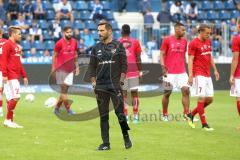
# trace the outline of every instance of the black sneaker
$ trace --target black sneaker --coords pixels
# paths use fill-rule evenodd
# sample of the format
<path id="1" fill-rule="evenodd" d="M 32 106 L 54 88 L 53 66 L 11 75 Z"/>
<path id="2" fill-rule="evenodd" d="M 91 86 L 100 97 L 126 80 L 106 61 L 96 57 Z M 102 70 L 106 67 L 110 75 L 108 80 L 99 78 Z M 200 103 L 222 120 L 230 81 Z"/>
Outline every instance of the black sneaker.
<path id="1" fill-rule="evenodd" d="M 214 131 L 214 128 L 212 128 L 207 124 L 203 124 L 202 127 L 205 131 Z"/>
<path id="2" fill-rule="evenodd" d="M 102 151 L 106 150 L 110 150 L 110 144 L 108 143 L 104 143 L 100 145 L 97 149 L 97 150 Z"/>
<path id="3" fill-rule="evenodd" d="M 193 122 L 194 116 L 190 113 L 188 114 L 187 115 L 188 123 L 191 128 L 195 128 L 195 126 Z"/>
<path id="4" fill-rule="evenodd" d="M 128 149 L 132 147 L 132 143 L 129 137 L 130 136 L 124 136 L 124 144 L 126 149 Z"/>

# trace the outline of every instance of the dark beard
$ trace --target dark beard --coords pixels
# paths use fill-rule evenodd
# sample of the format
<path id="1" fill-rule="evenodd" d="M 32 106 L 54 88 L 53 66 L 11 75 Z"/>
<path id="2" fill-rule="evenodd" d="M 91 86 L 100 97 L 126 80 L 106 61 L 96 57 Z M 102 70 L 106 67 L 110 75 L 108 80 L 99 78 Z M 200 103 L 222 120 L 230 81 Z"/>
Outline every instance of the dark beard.
<path id="1" fill-rule="evenodd" d="M 65 36 L 66 40 L 70 40 L 71 38 L 71 36 Z"/>

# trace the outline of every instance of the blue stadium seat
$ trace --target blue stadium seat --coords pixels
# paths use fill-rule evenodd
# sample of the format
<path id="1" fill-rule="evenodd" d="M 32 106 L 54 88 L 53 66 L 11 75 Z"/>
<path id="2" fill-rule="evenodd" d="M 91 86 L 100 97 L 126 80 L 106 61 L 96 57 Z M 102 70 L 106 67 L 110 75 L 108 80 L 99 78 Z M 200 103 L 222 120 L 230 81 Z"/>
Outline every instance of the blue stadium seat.
<path id="1" fill-rule="evenodd" d="M 75 22 L 74 20 L 73 27 L 74 28 L 78 28 L 76 29 L 83 30 L 84 28 L 84 23 L 83 25 L 82 21 L 76 20 Z"/>
<path id="2" fill-rule="evenodd" d="M 80 20 L 81 19 L 80 15 L 78 11 L 73 10 L 72 12 L 74 17 L 74 20 Z"/>
<path id="3" fill-rule="evenodd" d="M 103 10 L 111 10 L 110 5 L 108 1 L 102 1 L 101 3 L 103 6 Z"/>
<path id="4" fill-rule="evenodd" d="M 106 11 L 105 10 L 104 15 L 107 19 L 108 20 L 114 20 L 114 17 L 112 12 L 110 11 Z"/>
<path id="5" fill-rule="evenodd" d="M 134 38 L 138 38 L 138 35 L 137 37 L 138 33 L 138 30 L 134 29 L 132 29 L 131 32 L 131 36 Z"/>
<path id="6" fill-rule="evenodd" d="M 240 17 L 240 15 L 239 11 L 235 10 L 231 11 L 231 18 L 236 18 Z"/>
<path id="7" fill-rule="evenodd" d="M 222 1 L 216 0 L 218 1 L 214 1 L 213 4 L 213 8 L 216 10 L 220 10 L 224 9 L 224 3 L 223 5 Z"/>
<path id="8" fill-rule="evenodd" d="M 80 14 L 81 19 L 84 20 L 90 20 L 92 18 L 90 17 L 91 15 L 89 11 L 81 11 Z"/>
<path id="9" fill-rule="evenodd" d="M 91 11 L 93 10 L 93 7 L 92 7 L 94 3 L 94 1 L 89 1 L 88 4 L 88 10 Z"/>
<path id="10" fill-rule="evenodd" d="M 170 10 L 171 5 L 175 2 L 171 1 L 167 1 L 166 7 L 167 11 L 171 11 Z"/>
<path id="11" fill-rule="evenodd" d="M 85 27 L 89 29 L 90 30 L 96 30 L 97 28 L 94 22 L 89 20 L 87 21 L 85 21 Z"/>
<path id="12" fill-rule="evenodd" d="M 44 41 L 47 40 L 53 40 L 53 36 L 51 35 L 50 34 L 48 30 L 43 30 L 43 34 L 42 32 Z"/>
<path id="13" fill-rule="evenodd" d="M 198 14 L 197 19 L 200 20 L 205 20 L 206 19 L 206 15 L 205 12 L 202 11 L 198 11 Z"/>
<path id="14" fill-rule="evenodd" d="M 31 45 L 29 41 L 25 40 L 23 41 L 21 41 L 21 46 L 23 47 L 23 51 L 26 51 L 31 49 Z"/>
<path id="15" fill-rule="evenodd" d="M 209 1 L 205 1 L 207 0 L 203 1 L 202 1 L 201 5 L 201 9 L 204 10 L 208 10 L 212 9 L 212 3 Z"/>
<path id="16" fill-rule="evenodd" d="M 226 11 L 222 10 L 223 11 L 220 11 L 219 15 L 219 19 L 223 20 L 230 19 L 230 13 Z"/>
<path id="17" fill-rule="evenodd" d="M 55 18 L 55 12 L 52 10 L 48 10 L 46 13 L 46 19 L 49 20 L 54 20 Z"/>
<path id="18" fill-rule="evenodd" d="M 61 28 L 64 28 L 66 26 L 72 26 L 71 22 L 68 20 L 61 20 L 60 23 Z"/>
<path id="19" fill-rule="evenodd" d="M 225 2 L 224 6 L 225 4 L 225 9 L 232 10 L 236 8 L 234 3 L 233 0 L 229 0 L 225 1 Z"/>
<path id="20" fill-rule="evenodd" d="M 117 40 L 121 37 L 121 34 L 119 30 L 115 31 L 113 33 L 113 37 L 116 41 Z"/>
<path id="21" fill-rule="evenodd" d="M 46 7 L 47 10 L 54 10 L 53 7 L 53 5 L 48 1 L 43 1 L 43 3 Z"/>
<path id="22" fill-rule="evenodd" d="M 78 1 L 74 4 L 76 5 L 73 5 L 73 9 L 76 10 L 80 10 L 78 11 L 83 10 L 88 10 L 88 6 L 86 2 L 82 1 Z"/>
<path id="23" fill-rule="evenodd" d="M 28 58 L 32 56 L 31 55 L 30 50 L 26 50 L 25 52 L 24 50 L 23 56 L 24 58 Z"/>
<path id="24" fill-rule="evenodd" d="M 42 42 L 38 41 L 34 41 L 31 46 L 34 48 L 36 48 L 38 50 L 44 50 L 45 48 L 44 44 Z"/>
<path id="25" fill-rule="evenodd" d="M 49 28 L 48 22 L 45 20 L 39 20 L 38 23 L 40 27 L 40 28 L 44 30 Z"/>
<path id="26" fill-rule="evenodd" d="M 119 29 L 118 25 L 116 21 L 110 21 L 110 23 L 112 26 L 113 30 L 119 30 Z"/>
<path id="27" fill-rule="evenodd" d="M 49 50 L 50 51 L 54 50 L 54 45 L 55 45 L 54 41 L 45 41 L 44 44 L 45 49 Z"/>
<path id="28" fill-rule="evenodd" d="M 216 12 L 212 10 L 211 10 L 207 12 L 207 19 L 210 20 L 217 20 L 219 18 L 217 12 Z"/>
<path id="29" fill-rule="evenodd" d="M 97 31 L 96 30 L 92 30 L 94 31 L 91 31 L 91 33 L 93 36 L 95 40 L 99 40 L 99 36 Z"/>

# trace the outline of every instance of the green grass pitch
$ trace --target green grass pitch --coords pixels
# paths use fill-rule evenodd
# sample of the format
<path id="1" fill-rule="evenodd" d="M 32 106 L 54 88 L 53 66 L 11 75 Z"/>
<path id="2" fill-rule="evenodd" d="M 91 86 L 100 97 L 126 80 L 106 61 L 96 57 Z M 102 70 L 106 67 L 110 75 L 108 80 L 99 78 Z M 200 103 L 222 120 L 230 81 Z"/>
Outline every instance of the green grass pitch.
<path id="1" fill-rule="evenodd" d="M 55 159 L 60 160 L 239 160 L 240 156 L 240 132 L 236 130 L 236 126 L 240 126 L 240 120 L 237 114 L 235 99 L 230 97 L 228 91 L 217 91 L 215 95 L 213 104 L 206 109 L 207 120 L 211 126 L 216 130 L 210 133 L 202 130 L 200 122 L 196 122 L 196 129 L 191 129 L 186 122 L 176 120 L 169 122 L 163 122 L 159 120 L 159 111 L 161 108 L 161 97 L 143 98 L 140 99 L 140 123 L 136 125 L 132 123 L 129 124 L 131 128 L 130 134 L 133 142 L 133 148 L 129 150 L 124 149 L 123 141 L 118 123 L 113 111 L 111 112 L 110 121 L 110 132 L 111 150 L 102 152 L 96 151 L 96 147 L 101 143 L 99 124 L 99 119 L 81 122 L 68 122 L 58 119 L 53 113 L 53 108 L 44 108 L 44 101 L 51 96 L 56 96 L 56 94 L 35 94 L 35 101 L 32 103 L 24 101 L 24 94 L 17 108 L 15 114 L 15 121 L 25 127 L 22 129 L 15 129 L 5 128 L 2 124 L 0 127 L 0 160 L 51 160 Z M 84 112 L 97 105 L 94 98 L 78 96 L 69 96 L 74 102 L 72 106 L 75 112 Z M 176 115 L 182 113 L 181 95 L 175 92 L 171 97 L 169 108 L 169 112 Z M 191 108 L 196 105 L 196 100 L 191 98 Z M 157 120 L 153 119 L 150 122 L 150 115 L 155 113 Z M 5 118 L 1 118 L 2 123 Z"/>

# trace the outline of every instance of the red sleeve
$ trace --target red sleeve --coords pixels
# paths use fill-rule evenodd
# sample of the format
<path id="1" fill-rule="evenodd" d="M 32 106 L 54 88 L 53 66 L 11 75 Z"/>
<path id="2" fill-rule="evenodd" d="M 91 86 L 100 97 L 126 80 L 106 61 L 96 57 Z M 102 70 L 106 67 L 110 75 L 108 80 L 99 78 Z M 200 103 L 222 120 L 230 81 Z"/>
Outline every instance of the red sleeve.
<path id="1" fill-rule="evenodd" d="M 5 43 L 2 48 L 2 71 L 3 77 L 7 77 L 7 64 L 9 52 L 9 49 L 10 51 L 8 43 Z"/>
<path id="2" fill-rule="evenodd" d="M 55 52 L 59 53 L 61 49 L 61 46 L 60 41 L 58 41 L 55 46 L 54 51 Z"/>
<path id="3" fill-rule="evenodd" d="M 22 78 L 26 78 L 27 77 L 25 69 L 22 63 L 21 65 L 21 74 Z"/>
<path id="4" fill-rule="evenodd" d="M 135 51 L 137 51 L 135 53 L 139 55 L 140 55 L 142 51 L 139 41 L 136 41 L 136 47 Z"/>
<path id="5" fill-rule="evenodd" d="M 240 52 L 240 45 L 237 37 L 234 37 L 232 41 L 232 52 Z"/>
<path id="6" fill-rule="evenodd" d="M 161 46 L 160 50 L 166 53 L 167 53 L 169 44 L 169 39 L 168 38 L 164 38 Z"/>
<path id="7" fill-rule="evenodd" d="M 194 44 L 194 41 L 191 41 L 188 47 L 188 55 L 192 55 L 195 56 L 196 52 L 196 48 Z"/>

